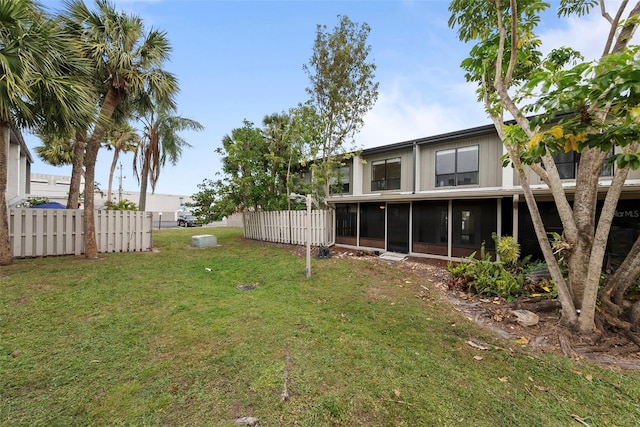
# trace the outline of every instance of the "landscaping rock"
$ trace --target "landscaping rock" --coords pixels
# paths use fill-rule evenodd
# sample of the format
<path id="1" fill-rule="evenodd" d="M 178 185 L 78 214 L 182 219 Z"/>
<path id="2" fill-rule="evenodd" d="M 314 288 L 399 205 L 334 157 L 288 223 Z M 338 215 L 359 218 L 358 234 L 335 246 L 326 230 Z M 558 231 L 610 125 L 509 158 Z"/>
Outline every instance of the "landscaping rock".
<path id="1" fill-rule="evenodd" d="M 533 326 L 539 323 L 539 316 L 531 311 L 525 310 L 513 310 L 511 311 L 517 318 L 517 323 L 523 326 Z"/>
<path id="2" fill-rule="evenodd" d="M 259 419 L 255 417 L 242 417 L 235 420 L 235 424 L 237 425 L 241 425 L 245 426 L 252 427 L 258 426 L 259 422 Z"/>

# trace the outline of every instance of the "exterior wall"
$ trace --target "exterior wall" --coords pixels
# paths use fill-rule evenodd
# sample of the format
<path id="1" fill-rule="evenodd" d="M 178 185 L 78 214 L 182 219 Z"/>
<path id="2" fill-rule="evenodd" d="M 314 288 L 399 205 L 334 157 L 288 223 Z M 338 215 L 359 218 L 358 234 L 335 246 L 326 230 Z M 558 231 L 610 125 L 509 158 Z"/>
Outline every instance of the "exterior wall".
<path id="1" fill-rule="evenodd" d="M 31 174 L 31 197 L 46 197 L 53 201 L 66 204 L 68 196 L 70 181 L 70 177 L 65 176 L 42 174 Z M 147 212 L 153 212 L 157 213 L 162 212 L 164 220 L 171 220 L 175 221 L 180 213 L 186 211 L 185 204 L 193 201 L 191 197 L 182 195 L 152 194 L 149 192 L 146 197 Z M 137 204 L 139 200 L 139 192 L 123 191 L 122 195 L 122 199 L 127 199 Z M 106 193 L 96 193 L 95 202 L 96 209 L 101 209 L 107 201 L 106 197 Z M 117 191 L 112 196 L 117 203 L 119 195 Z M 81 192 L 84 188 L 84 180 L 81 184 Z"/>
<path id="2" fill-rule="evenodd" d="M 636 170 L 631 170 L 628 175 L 628 179 L 633 180 L 640 180 L 640 169 Z"/>
<path id="3" fill-rule="evenodd" d="M 46 197 L 53 201 L 61 203 L 66 205 L 70 184 L 70 177 L 58 175 L 40 174 L 33 173 L 30 178 L 30 185 L 31 187 L 30 196 L 35 197 Z M 84 177 L 81 181 L 80 191 L 84 191 Z"/>
<path id="4" fill-rule="evenodd" d="M 25 199 L 29 189 L 29 184 L 30 166 L 32 162 L 31 156 L 20 132 L 8 129 L 9 137 L 5 140 L 9 140 L 7 152 L 7 189 L 6 196 L 9 207 Z"/>
<path id="5" fill-rule="evenodd" d="M 362 194 L 381 193 L 408 192 L 413 191 L 413 153 L 412 149 L 403 149 L 396 151 L 390 151 L 361 157 L 367 162 L 362 167 Z M 393 158 L 400 158 L 401 164 L 401 180 L 400 189 L 396 190 L 376 191 L 371 191 L 372 171 L 372 162 Z"/>
<path id="6" fill-rule="evenodd" d="M 472 187 L 498 187 L 502 185 L 502 168 L 500 157 L 502 154 L 502 142 L 494 135 L 488 135 L 479 137 L 460 139 L 460 140 L 439 144 L 419 145 L 419 180 L 418 191 L 426 191 L 440 189 L 444 187 L 436 187 L 435 177 L 436 173 L 436 152 L 442 150 L 477 145 L 479 146 L 479 157 L 478 184 Z"/>

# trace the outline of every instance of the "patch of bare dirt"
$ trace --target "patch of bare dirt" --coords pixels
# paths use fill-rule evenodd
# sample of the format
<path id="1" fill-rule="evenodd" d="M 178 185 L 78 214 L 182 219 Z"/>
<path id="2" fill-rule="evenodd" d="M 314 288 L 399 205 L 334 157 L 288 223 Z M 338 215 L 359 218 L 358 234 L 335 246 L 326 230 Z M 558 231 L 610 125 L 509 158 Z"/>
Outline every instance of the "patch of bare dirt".
<path id="1" fill-rule="evenodd" d="M 579 361 L 585 359 L 603 365 L 632 370 L 640 370 L 640 348 L 623 335 L 609 334 L 600 336 L 598 340 L 593 342 L 591 338 L 583 338 L 569 331 L 560 324 L 560 308 L 555 300 L 533 300 L 521 299 L 515 302 L 509 302 L 503 298 L 483 296 L 449 288 L 448 284 L 450 276 L 447 270 L 447 261 L 433 259 L 409 257 L 404 261 L 388 263 L 401 270 L 410 271 L 434 283 L 429 288 L 438 293 L 441 300 L 450 304 L 453 309 L 504 340 L 512 340 L 548 351 L 553 351 Z M 379 258 L 371 252 L 331 247 L 331 258 L 342 258 L 347 257 L 373 261 Z M 537 315 L 537 324 L 526 327 L 514 311 L 524 309 Z M 302 257 L 306 254 L 305 248 L 296 247 L 295 252 Z M 318 252 L 312 252 L 313 257 Z"/>

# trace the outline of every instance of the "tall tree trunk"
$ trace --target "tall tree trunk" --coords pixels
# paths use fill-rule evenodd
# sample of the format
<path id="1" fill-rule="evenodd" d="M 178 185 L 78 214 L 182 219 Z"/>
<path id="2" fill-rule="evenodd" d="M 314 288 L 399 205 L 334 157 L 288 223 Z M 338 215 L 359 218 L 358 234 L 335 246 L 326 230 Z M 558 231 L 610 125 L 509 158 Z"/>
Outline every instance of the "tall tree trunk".
<path id="1" fill-rule="evenodd" d="M 79 198 L 81 181 L 82 179 L 86 140 L 86 131 L 77 131 L 73 149 L 72 171 L 67 204 L 67 209 L 77 209 L 80 207 Z"/>
<path id="2" fill-rule="evenodd" d="M 117 106 L 120 100 L 118 92 L 110 88 L 106 95 L 105 99 L 102 106 L 100 118 L 95 126 L 94 131 L 87 144 L 85 159 L 85 169 L 84 206 L 85 215 L 84 218 L 84 244 L 85 258 L 94 259 L 98 257 L 98 253 L 95 230 L 95 167 L 100 146 L 106 131 L 106 126 Z"/>
<path id="3" fill-rule="evenodd" d="M 148 184 L 148 180 L 150 165 L 149 153 L 145 149 L 143 156 L 143 162 L 141 170 L 140 179 L 140 192 L 138 209 L 141 211 L 146 211 L 146 196 Z"/>
<path id="4" fill-rule="evenodd" d="M 506 149 L 518 175 L 528 209 L 530 213 L 536 236 L 553 281 L 556 285 L 559 300 L 563 309 L 562 322 L 572 328 L 577 326 L 578 322 L 578 318 L 569 288 L 565 281 L 551 247 L 541 215 L 527 176 L 524 172 L 524 168 L 517 153 L 510 145 L 504 144 Z M 503 118 L 499 116 L 490 116 L 501 141 L 505 141 L 506 137 L 503 126 Z M 520 126 L 524 129 L 528 129 L 528 125 L 524 123 Z"/>
<path id="5" fill-rule="evenodd" d="M 10 141 L 10 128 L 4 124 L 0 124 L 0 265 L 7 265 L 11 264 L 13 259 L 10 242 L 8 218 L 8 209 L 6 195 L 8 175 L 8 152 Z"/>
<path id="6" fill-rule="evenodd" d="M 594 241 L 597 197 L 597 184 L 604 159 L 597 155 L 600 150 L 586 148 L 582 153 L 578 172 L 576 178 L 576 191 L 573 206 L 573 218 L 578 232 L 575 241 L 568 241 L 571 245 L 571 255 L 568 260 L 569 285 L 571 290 L 572 298 L 577 309 L 581 309 L 585 290 L 592 285 L 587 282 L 588 268 L 584 267 L 598 261 L 591 258 Z M 602 265 L 602 259 L 599 264 Z"/>
<path id="7" fill-rule="evenodd" d="M 119 151 L 121 151 L 117 148 L 114 148 L 114 152 L 113 159 L 111 164 L 108 182 L 107 197 L 107 199 L 108 203 L 112 203 L 112 186 L 113 178 L 117 164 L 117 163 L 119 156 Z"/>
<path id="8" fill-rule="evenodd" d="M 629 287 L 640 275 L 640 237 L 638 237 L 623 262 L 613 275 L 609 277 L 605 286 L 605 291 L 609 293 L 614 303 L 620 307 L 623 307 L 624 294 Z"/>

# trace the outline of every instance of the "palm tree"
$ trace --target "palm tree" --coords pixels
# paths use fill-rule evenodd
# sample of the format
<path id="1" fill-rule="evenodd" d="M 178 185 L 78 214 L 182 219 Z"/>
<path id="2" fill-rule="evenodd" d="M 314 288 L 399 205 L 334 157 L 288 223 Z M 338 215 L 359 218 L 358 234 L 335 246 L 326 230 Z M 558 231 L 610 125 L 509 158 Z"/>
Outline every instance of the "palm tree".
<path id="1" fill-rule="evenodd" d="M 0 265 L 11 264 L 12 258 L 9 237 L 6 191 L 7 187 L 7 151 L 11 129 L 37 129 L 44 132 L 67 134 L 76 126 L 88 123 L 93 109 L 93 95 L 86 81 L 88 65 L 79 54 L 78 47 L 67 37 L 59 24 L 46 15 L 39 4 L 31 0 L 0 0 Z"/>
<path id="2" fill-rule="evenodd" d="M 146 194 L 149 180 L 153 193 L 159 178 L 161 169 L 168 159 L 174 166 L 181 156 L 183 148 L 192 147 L 177 133 L 186 130 L 204 130 L 203 126 L 197 121 L 179 116 L 172 115 L 173 109 L 161 107 L 157 109 L 147 108 L 146 114 L 139 119 L 144 125 L 143 135 L 134 155 L 134 170 L 140 181 L 140 189 L 139 210 L 144 211 L 146 207 Z M 138 163 L 140 168 L 140 172 L 138 175 Z"/>
<path id="3" fill-rule="evenodd" d="M 113 178 L 119 157 L 120 152 L 131 152 L 135 151 L 140 139 L 134 128 L 128 124 L 124 124 L 108 132 L 106 144 L 108 150 L 113 150 L 113 157 L 110 169 L 107 193 L 107 199 L 109 203 L 111 202 Z"/>
<path id="4" fill-rule="evenodd" d="M 94 199 L 95 166 L 99 149 L 111 119 L 117 107 L 129 97 L 135 97 L 144 92 L 154 94 L 155 99 L 159 99 L 168 104 L 173 104 L 172 98 L 178 89 L 176 77 L 161 68 L 168 57 L 171 49 L 165 32 L 151 30 L 146 34 L 141 18 L 116 11 L 114 6 L 106 0 L 96 0 L 96 12 L 92 11 L 80 0 L 68 1 L 66 16 L 69 28 L 75 30 L 78 39 L 84 43 L 87 56 L 94 67 L 93 81 L 101 91 L 99 120 L 95 123 L 92 134 L 87 141 L 85 156 L 85 211 L 84 232 L 85 258 L 97 258 L 97 248 L 95 232 Z"/>
<path id="5" fill-rule="evenodd" d="M 86 133 L 76 131 L 74 138 L 64 137 L 55 134 L 37 133 L 43 144 L 34 148 L 39 158 L 43 161 L 54 166 L 72 165 L 72 170 L 67 205 L 67 209 L 75 209 L 79 207 L 79 199 L 81 180 L 83 173 L 83 162 Z"/>
<path id="6" fill-rule="evenodd" d="M 55 166 L 62 166 L 72 164 L 73 158 L 73 149 L 74 141 L 70 138 L 61 137 L 54 135 L 38 135 L 43 145 L 36 146 L 35 150 L 39 158 L 46 163 Z"/>

